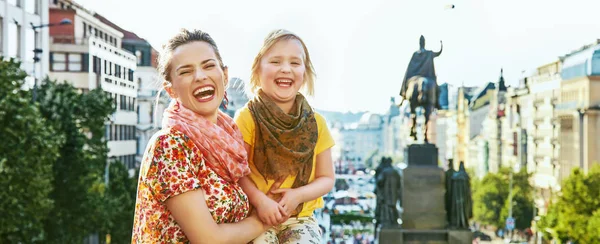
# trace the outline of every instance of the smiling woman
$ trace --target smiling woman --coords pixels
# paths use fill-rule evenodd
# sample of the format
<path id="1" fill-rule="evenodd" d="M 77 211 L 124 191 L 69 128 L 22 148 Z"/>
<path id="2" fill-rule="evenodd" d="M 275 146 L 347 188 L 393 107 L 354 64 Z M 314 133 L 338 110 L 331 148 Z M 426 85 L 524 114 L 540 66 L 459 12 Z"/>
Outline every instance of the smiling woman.
<path id="1" fill-rule="evenodd" d="M 223 99 L 227 79 L 227 71 L 214 40 L 206 32 L 182 30 L 166 44 L 159 60 L 159 72 L 164 80 L 163 85 L 173 101 L 163 114 L 163 129 L 155 134 L 151 140 L 142 160 L 134 220 L 133 243 L 246 243 L 256 237 L 266 229 L 254 214 L 248 217 L 249 210 L 248 198 L 237 183 L 239 179 L 249 173 L 247 158 L 241 134 L 231 118 L 217 109 Z M 214 233 L 236 233 L 236 235 L 218 235 Z"/>

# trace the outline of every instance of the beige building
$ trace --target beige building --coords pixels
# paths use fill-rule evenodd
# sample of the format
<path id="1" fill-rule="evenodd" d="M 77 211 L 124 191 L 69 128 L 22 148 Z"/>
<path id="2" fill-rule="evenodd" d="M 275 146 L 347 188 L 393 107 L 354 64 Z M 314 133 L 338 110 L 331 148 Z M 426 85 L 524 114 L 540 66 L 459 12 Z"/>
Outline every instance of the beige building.
<path id="1" fill-rule="evenodd" d="M 471 162 L 467 160 L 468 156 L 468 147 L 469 141 L 471 137 L 470 131 L 469 108 L 469 102 L 470 94 L 465 87 L 460 87 L 458 91 L 457 103 L 457 107 L 455 115 L 456 126 L 455 141 L 455 145 L 453 149 L 454 155 L 453 157 L 455 165 L 454 165 L 457 169 L 460 162 L 465 162 L 467 168 L 472 167 L 475 162 Z"/>
<path id="2" fill-rule="evenodd" d="M 600 141 L 598 137 L 600 133 L 600 39 L 594 43 L 583 47 L 561 58 L 562 64 L 560 90 L 556 107 L 555 121 L 560 127 L 558 134 L 559 152 L 558 159 L 559 167 L 559 176 L 561 180 L 568 176 L 573 168 L 580 167 L 587 173 L 593 163 L 600 163 Z"/>
<path id="3" fill-rule="evenodd" d="M 499 93 L 502 94 L 506 91 L 506 87 L 500 91 L 496 88 L 500 85 L 490 82 L 478 89 L 470 100 L 469 104 L 468 125 L 469 137 L 467 141 L 467 157 L 466 166 L 474 169 L 477 176 L 482 177 L 489 172 L 496 172 L 499 166 L 498 161 L 499 156 L 498 125 L 496 117 L 497 115 L 496 109 L 498 102 L 496 101 Z"/>
<path id="4" fill-rule="evenodd" d="M 560 92 L 561 72 L 561 62 L 557 60 L 537 68 L 533 74 L 526 77 L 518 88 L 510 90 L 507 99 L 508 108 L 507 115 L 508 130 L 512 135 L 512 153 L 513 161 L 533 174 L 531 181 L 536 190 L 536 205 L 540 212 L 544 213 L 553 193 L 560 189 L 558 156 L 559 152 L 558 138 L 559 127 L 554 118 L 555 114 L 555 106 Z"/>

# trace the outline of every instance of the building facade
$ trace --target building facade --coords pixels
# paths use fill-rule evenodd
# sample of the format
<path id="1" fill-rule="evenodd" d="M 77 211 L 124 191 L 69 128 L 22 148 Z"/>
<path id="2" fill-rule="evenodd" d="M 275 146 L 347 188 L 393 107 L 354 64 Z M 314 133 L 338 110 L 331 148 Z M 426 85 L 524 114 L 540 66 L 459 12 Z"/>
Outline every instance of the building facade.
<path id="1" fill-rule="evenodd" d="M 7 58 L 15 58 L 23 63 L 21 68 L 26 71 L 29 76 L 26 83 L 31 87 L 33 86 L 33 76 L 37 78 L 38 82 L 48 74 L 49 64 L 49 50 L 48 45 L 49 31 L 48 27 L 35 29 L 31 26 L 37 26 L 49 24 L 49 1 L 45 0 L 8 0 L 4 1 L 0 1 L 0 56 Z M 39 49 L 43 51 L 37 55 L 39 62 L 34 62 L 34 49 Z M 55 24 L 59 22 L 50 22 Z"/>
<path id="2" fill-rule="evenodd" d="M 86 92 L 93 89 L 101 89 L 114 99 L 116 112 L 110 116 L 110 120 L 106 126 L 106 136 L 109 150 L 108 154 L 109 158 L 123 162 L 132 171 L 135 167 L 136 145 L 136 126 L 137 122 L 136 103 L 138 86 L 135 71 L 137 67 L 136 56 L 122 48 L 123 33 L 107 24 L 95 16 L 95 14 L 72 1 L 66 0 L 61 0 L 50 3 L 50 22 L 58 22 L 65 18 L 73 20 L 73 25 L 54 26 L 50 29 L 49 60 L 49 77 L 58 82 L 68 82 L 81 92 Z"/>
<path id="3" fill-rule="evenodd" d="M 578 167 L 587 172 L 593 163 L 600 163 L 600 143 L 597 137 L 600 133 L 600 39 L 571 53 L 561 57 L 562 63 L 560 93 L 555 110 L 555 118 L 560 128 L 558 135 L 558 142 L 560 146 L 558 159 L 560 167 L 559 174 L 561 180 L 569 175 L 572 169 Z"/>

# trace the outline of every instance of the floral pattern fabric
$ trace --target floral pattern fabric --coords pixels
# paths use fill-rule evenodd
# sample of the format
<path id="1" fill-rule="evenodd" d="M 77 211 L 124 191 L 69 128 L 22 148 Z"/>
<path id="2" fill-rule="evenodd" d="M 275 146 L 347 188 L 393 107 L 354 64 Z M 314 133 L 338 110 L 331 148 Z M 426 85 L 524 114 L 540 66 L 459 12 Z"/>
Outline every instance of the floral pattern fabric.
<path id="1" fill-rule="evenodd" d="M 295 244 L 299 243 L 304 244 L 320 244 L 322 235 L 321 229 L 318 225 L 317 221 L 313 216 L 308 217 L 294 217 L 290 218 L 285 222 L 277 226 L 271 228 L 255 239 L 249 243 L 251 244 Z"/>
<path id="2" fill-rule="evenodd" d="M 200 189 L 204 192 L 207 206 L 216 223 L 232 223 L 240 221 L 248 215 L 249 209 L 248 198 L 237 183 L 231 183 L 220 177 L 207 165 L 200 149 L 183 133 L 171 128 L 163 130 L 156 134 L 150 142 L 141 164 L 136 203 L 134 221 L 132 243 L 188 243 L 186 236 L 166 207 L 165 201 L 171 197 L 193 190 Z"/>

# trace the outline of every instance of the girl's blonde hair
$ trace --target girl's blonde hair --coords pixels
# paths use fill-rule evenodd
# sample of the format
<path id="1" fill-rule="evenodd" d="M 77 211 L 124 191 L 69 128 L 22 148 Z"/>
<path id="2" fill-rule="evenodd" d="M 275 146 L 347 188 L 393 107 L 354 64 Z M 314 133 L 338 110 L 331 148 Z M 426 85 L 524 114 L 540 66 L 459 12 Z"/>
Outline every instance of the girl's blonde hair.
<path id="1" fill-rule="evenodd" d="M 303 87 L 308 95 L 314 95 L 314 83 L 316 78 L 316 74 L 312 63 L 310 57 L 308 50 L 305 44 L 301 38 L 297 35 L 287 30 L 282 29 L 278 29 L 273 31 L 269 33 L 265 39 L 262 47 L 253 62 L 251 72 L 249 86 L 249 91 L 255 95 L 260 87 L 259 71 L 261 59 L 270 48 L 276 43 L 281 40 L 296 40 L 300 42 L 303 48 L 305 56 L 304 59 L 305 70 Z"/>

